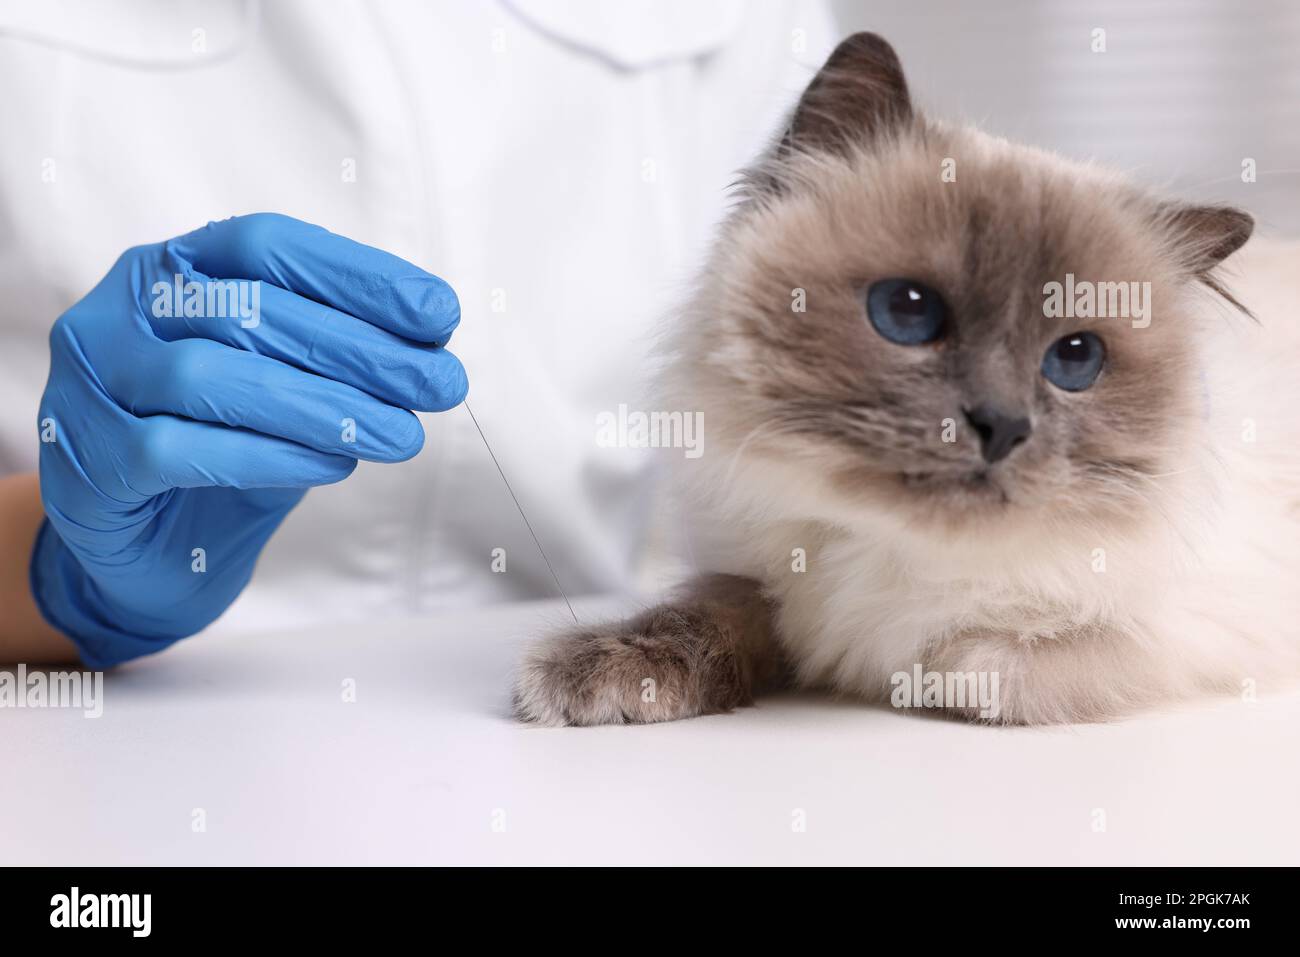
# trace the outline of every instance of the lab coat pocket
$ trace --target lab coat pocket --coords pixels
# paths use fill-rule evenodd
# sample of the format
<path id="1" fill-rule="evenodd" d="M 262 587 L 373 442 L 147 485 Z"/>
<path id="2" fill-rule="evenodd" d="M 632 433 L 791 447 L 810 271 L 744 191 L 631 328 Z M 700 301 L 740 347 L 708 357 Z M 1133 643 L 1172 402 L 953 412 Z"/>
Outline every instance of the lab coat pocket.
<path id="1" fill-rule="evenodd" d="M 593 57 L 620 71 L 640 70 L 682 60 L 703 57 L 723 47 L 739 31 L 743 9 L 742 0 L 714 0 L 704 3 L 694 0 L 621 0 L 615 4 L 606 0 L 504 0 L 504 4 L 521 22 L 578 55 Z"/>

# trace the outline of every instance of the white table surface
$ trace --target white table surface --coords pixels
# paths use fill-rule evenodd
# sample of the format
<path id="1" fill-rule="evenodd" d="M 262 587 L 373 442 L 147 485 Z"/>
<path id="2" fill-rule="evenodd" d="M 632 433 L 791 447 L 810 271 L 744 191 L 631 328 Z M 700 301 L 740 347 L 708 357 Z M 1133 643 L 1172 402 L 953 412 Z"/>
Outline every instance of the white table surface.
<path id="1" fill-rule="evenodd" d="M 0 861 L 7 864 L 386 864 L 485 863 L 744 864 L 1293 864 L 1300 860 L 1300 694 L 1244 703 L 1230 699 L 1112 725 L 1035 730 L 974 727 L 816 695 L 787 693 L 738 713 L 658 726 L 554 729 L 519 726 L 507 716 L 508 678 L 520 642 L 545 623 L 564 620 L 562 604 L 508 606 L 440 618 L 257 636 L 203 636 L 108 675 L 101 719 L 66 710 L 0 710 Z M 342 702 L 342 682 L 356 681 L 356 703 Z M 204 809 L 206 831 L 192 830 L 195 808 Z M 1107 829 L 1094 832 L 1095 809 L 1103 809 Z M 578 604 L 580 617 L 600 606 Z"/>

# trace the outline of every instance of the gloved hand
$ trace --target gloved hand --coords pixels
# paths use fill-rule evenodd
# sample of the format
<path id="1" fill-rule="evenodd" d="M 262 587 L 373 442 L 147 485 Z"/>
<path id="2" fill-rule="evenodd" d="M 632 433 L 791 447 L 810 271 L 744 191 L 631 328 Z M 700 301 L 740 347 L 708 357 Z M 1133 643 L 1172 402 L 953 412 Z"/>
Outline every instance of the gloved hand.
<path id="1" fill-rule="evenodd" d="M 39 411 L 41 492 L 47 517 L 32 554 L 31 581 L 35 600 L 48 621 L 76 643 L 86 664 L 97 669 L 155 651 L 198 631 L 219 616 L 247 584 L 262 546 L 309 487 L 337 482 L 351 474 L 359 459 L 389 463 L 409 459 L 423 446 L 423 428 L 409 409 L 440 412 L 461 403 L 468 389 L 464 369 L 444 345 L 459 320 L 459 301 L 447 283 L 398 258 L 288 217 L 259 213 L 215 223 L 171 241 L 129 249 L 99 284 L 55 323 L 51 336 L 51 370 Z"/>

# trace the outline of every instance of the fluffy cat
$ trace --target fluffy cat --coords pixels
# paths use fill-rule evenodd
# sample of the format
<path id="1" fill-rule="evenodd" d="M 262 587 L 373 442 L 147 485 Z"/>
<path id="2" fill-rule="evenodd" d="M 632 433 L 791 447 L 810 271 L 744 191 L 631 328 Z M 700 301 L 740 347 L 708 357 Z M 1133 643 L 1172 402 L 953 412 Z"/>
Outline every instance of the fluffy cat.
<path id="1" fill-rule="evenodd" d="M 1300 432 L 1296 412 L 1300 323 L 1248 317 L 1245 306 L 1295 295 L 1294 289 L 1232 298 L 1216 268 L 1248 240 L 1254 222 L 1241 211 L 1158 200 L 1111 173 L 918 115 L 893 48 L 874 34 L 858 34 L 841 43 L 803 95 L 783 136 L 748 174 L 690 307 L 672 330 L 661 408 L 703 411 L 709 452 L 681 463 L 680 485 L 732 534 L 726 556 L 664 603 L 628 620 L 560 631 L 528 649 L 513 697 L 520 719 L 558 725 L 662 721 L 729 710 L 787 680 L 889 701 L 900 673 L 997 674 L 999 695 L 994 713 L 944 700 L 947 714 L 1027 724 L 1101 720 L 1173 699 L 1264 685 L 1300 669 Z M 1071 318 L 1047 304 L 1050 283 L 1136 283 L 1129 315 Z"/>

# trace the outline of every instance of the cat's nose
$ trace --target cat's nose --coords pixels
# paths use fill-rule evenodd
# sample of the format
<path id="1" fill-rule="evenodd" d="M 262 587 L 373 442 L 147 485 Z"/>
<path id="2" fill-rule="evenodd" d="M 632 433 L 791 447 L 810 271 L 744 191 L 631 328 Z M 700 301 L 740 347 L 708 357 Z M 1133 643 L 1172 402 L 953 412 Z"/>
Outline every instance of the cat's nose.
<path id="1" fill-rule="evenodd" d="M 989 463 L 994 463 L 1006 457 L 1017 446 L 1025 441 L 1031 433 L 1031 423 L 1027 417 L 1007 412 L 983 403 L 973 409 L 963 409 L 967 422 L 974 428 L 979 437 L 983 458 Z"/>

